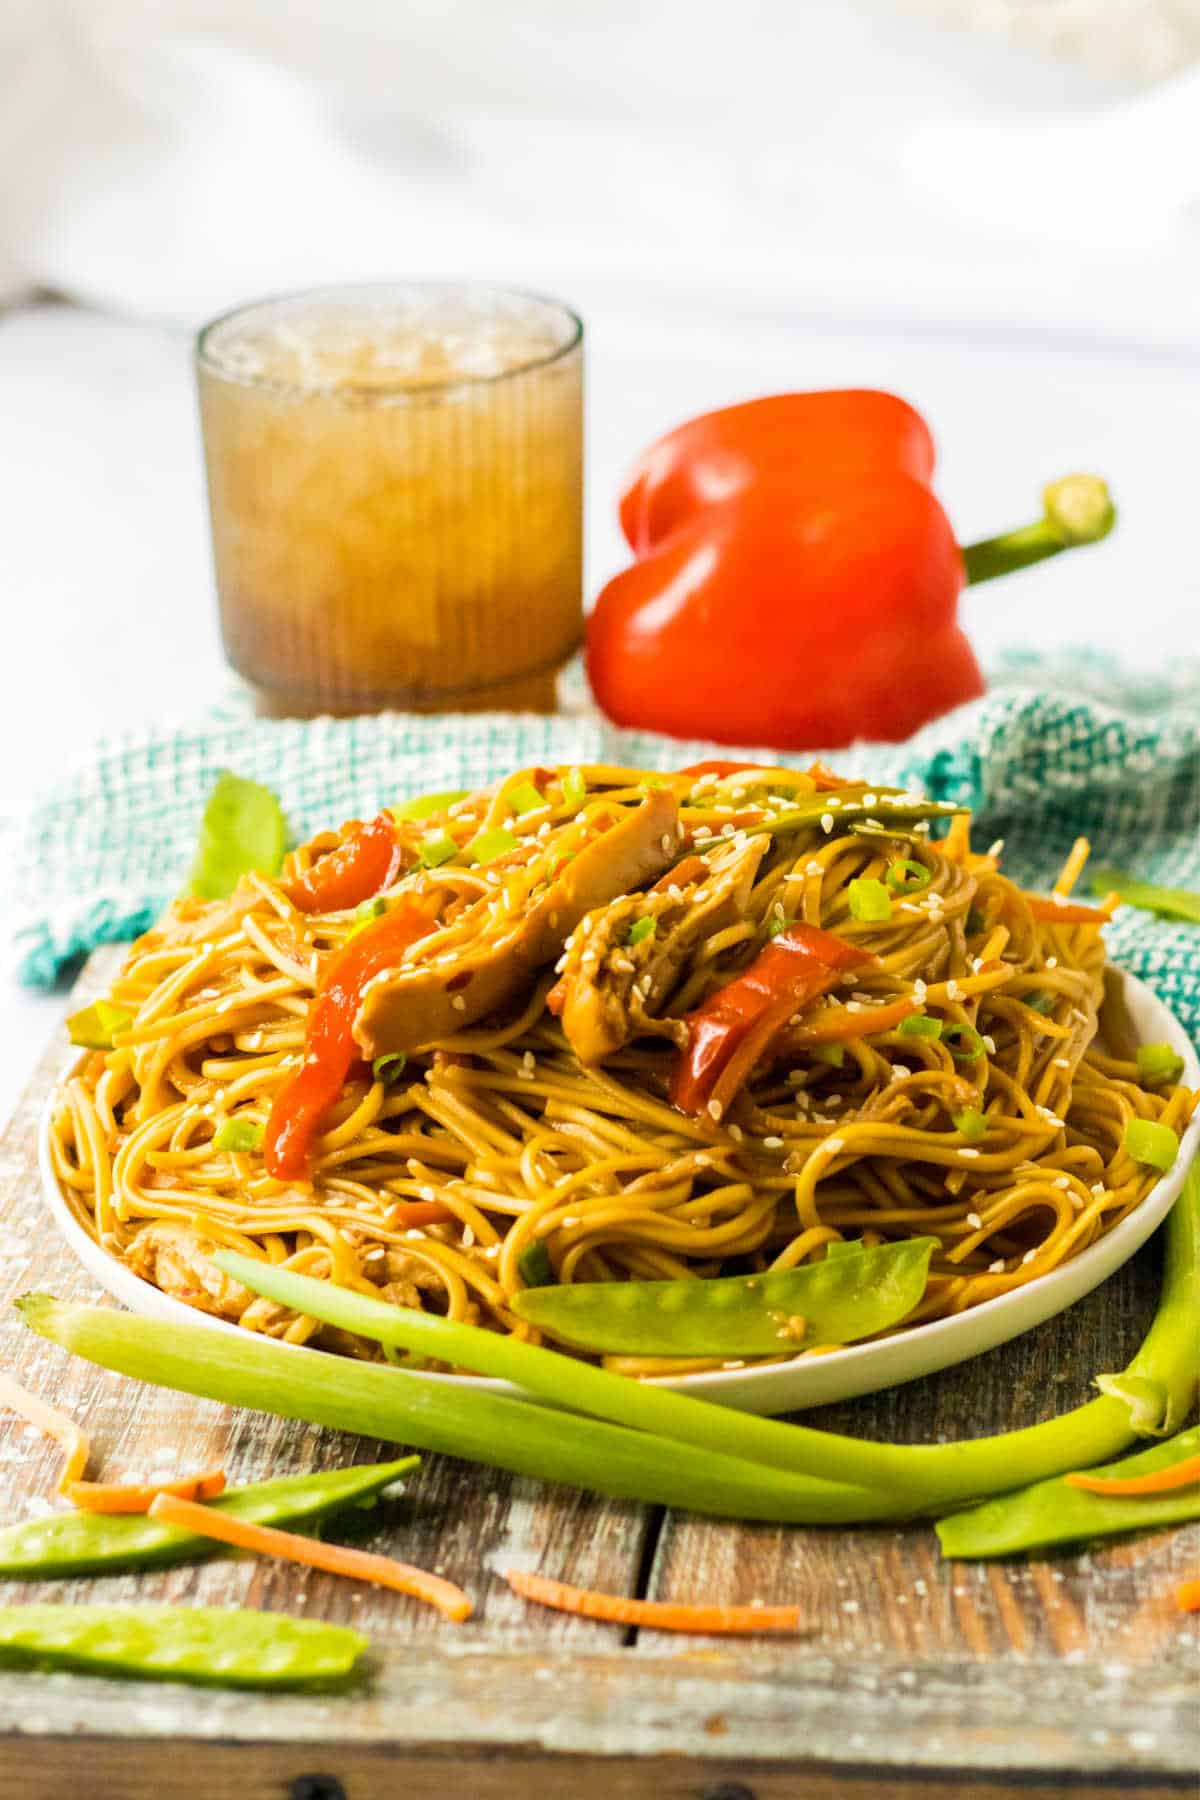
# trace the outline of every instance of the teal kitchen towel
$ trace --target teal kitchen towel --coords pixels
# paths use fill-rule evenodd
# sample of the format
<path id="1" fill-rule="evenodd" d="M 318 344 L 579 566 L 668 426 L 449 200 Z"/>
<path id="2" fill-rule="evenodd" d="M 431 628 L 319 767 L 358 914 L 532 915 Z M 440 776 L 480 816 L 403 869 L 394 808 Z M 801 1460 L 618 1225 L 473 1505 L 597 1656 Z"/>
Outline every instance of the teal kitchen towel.
<path id="1" fill-rule="evenodd" d="M 295 840 L 414 793 L 485 784 L 515 767 L 564 762 L 614 762 L 667 769 L 730 750 L 616 729 L 594 716 L 448 715 L 268 723 L 228 709 L 197 725 L 128 734 L 99 746 L 83 772 L 51 789 L 14 827 L 10 849 L 18 927 L 19 974 L 30 985 L 50 985 L 72 959 L 102 943 L 127 939 L 148 927 L 187 874 L 206 797 L 218 772 L 227 768 L 271 786 L 283 801 Z M 1164 679 L 1126 678 L 1086 654 L 1056 659 L 1009 658 L 984 697 L 935 722 L 903 746 L 865 746 L 829 755 L 836 769 L 886 784 L 921 785 L 932 797 L 964 801 L 978 813 L 977 843 L 1004 837 L 1004 869 L 1029 885 L 1047 886 L 1075 836 L 1090 837 L 1095 858 L 1164 885 L 1200 888 L 1200 666 L 1185 667 Z M 1150 982 L 1200 1041 L 1200 927 L 1165 923 L 1125 906 L 1108 933 L 1112 958 Z M 812 755 L 777 756 L 761 749 L 747 755 L 804 766 Z"/>

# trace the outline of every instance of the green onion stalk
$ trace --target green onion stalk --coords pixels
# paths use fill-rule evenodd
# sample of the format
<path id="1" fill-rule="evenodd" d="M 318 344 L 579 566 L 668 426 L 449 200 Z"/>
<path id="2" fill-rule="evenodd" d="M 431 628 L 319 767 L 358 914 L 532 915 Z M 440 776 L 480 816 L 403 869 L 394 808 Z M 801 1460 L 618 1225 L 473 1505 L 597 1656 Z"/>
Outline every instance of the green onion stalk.
<path id="1" fill-rule="evenodd" d="M 1115 1458 L 1139 1437 L 1177 1430 L 1193 1404 L 1200 1375 L 1200 1172 L 1192 1170 L 1167 1223 L 1163 1286 L 1156 1315 L 1143 1345 L 1122 1375 L 1100 1377 L 1101 1396 L 1057 1419 L 1025 1429 L 955 1444 L 908 1446 L 874 1443 L 742 1413 L 638 1382 L 519 1341 L 392 1305 L 228 1252 L 217 1253 L 217 1264 L 261 1295 L 386 1345 L 513 1382 L 561 1411 L 380 1365 L 359 1363 L 267 1340 L 156 1322 L 34 1295 L 17 1302 L 28 1325 L 69 1350 L 118 1372 L 209 1398 L 383 1438 L 621 1497 L 727 1516 L 795 1523 L 850 1523 L 941 1514 L 970 1501 Z"/>

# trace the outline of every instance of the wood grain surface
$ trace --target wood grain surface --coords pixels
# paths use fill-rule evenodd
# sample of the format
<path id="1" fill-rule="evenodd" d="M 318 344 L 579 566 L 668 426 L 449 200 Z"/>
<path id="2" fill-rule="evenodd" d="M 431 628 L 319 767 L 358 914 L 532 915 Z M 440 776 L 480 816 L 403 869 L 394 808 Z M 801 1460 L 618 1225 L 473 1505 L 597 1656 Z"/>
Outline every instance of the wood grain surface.
<path id="1" fill-rule="evenodd" d="M 307 1571 L 233 1557 L 156 1573 L 39 1584 L 0 1582 L 0 1603 L 47 1599 L 257 1606 L 358 1625 L 374 1646 L 364 1679 L 339 1696 L 262 1696 L 59 1675 L 0 1674 L 0 1800 L 91 1795 L 375 1800 L 374 1796 L 652 1796 L 665 1800 L 875 1800 L 875 1796 L 1151 1797 L 1200 1793 L 1200 1623 L 1173 1610 L 1172 1586 L 1200 1564 L 1200 1527 L 1164 1532 L 1085 1553 L 1003 1565 L 942 1564 L 929 1529 L 803 1530 L 729 1524 L 622 1504 L 430 1456 L 403 1495 L 354 1525 L 353 1540 L 440 1570 L 472 1591 L 477 1614 L 460 1628 L 409 1599 Z M 37 1172 L 36 1128 L 64 1051 L 52 1046 L 0 1144 L 0 1351 L 5 1367 L 88 1425 L 106 1473 L 184 1470 L 222 1460 L 234 1481 L 378 1458 L 393 1448 L 133 1384 L 70 1358 L 10 1321 L 7 1299 L 32 1287 L 90 1299 L 100 1296 L 46 1221 Z M 1158 1288 L 1154 1246 L 1088 1300 L 1014 1344 L 951 1372 L 805 1418 L 862 1435 L 925 1441 L 1025 1424 L 1080 1401 L 1095 1371 L 1122 1365 L 1146 1326 Z M 630 1632 L 533 1608 L 511 1594 L 499 1572 L 515 1563 L 587 1585 L 663 1598 L 800 1602 L 810 1628 L 797 1639 L 722 1640 Z M 0 1491 L 8 1520 L 47 1510 L 58 1459 L 35 1431 L 0 1418 Z M 116 953 L 95 956 L 81 986 L 94 992 Z"/>

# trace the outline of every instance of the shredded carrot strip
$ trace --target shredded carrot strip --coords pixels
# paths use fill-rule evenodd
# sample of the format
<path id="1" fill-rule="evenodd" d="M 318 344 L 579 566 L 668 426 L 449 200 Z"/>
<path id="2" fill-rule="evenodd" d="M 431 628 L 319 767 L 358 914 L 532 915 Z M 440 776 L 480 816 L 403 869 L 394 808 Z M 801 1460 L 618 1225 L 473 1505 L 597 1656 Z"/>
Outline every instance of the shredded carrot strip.
<path id="1" fill-rule="evenodd" d="M 650 892 L 662 892 L 673 886 L 683 886 L 702 879 L 709 873 L 708 867 L 699 856 L 689 855 L 665 872 L 651 887 Z"/>
<path id="2" fill-rule="evenodd" d="M 214 1469 L 195 1475 L 156 1483 L 128 1484 L 81 1481 L 69 1481 L 62 1490 L 72 1505 L 81 1510 L 107 1514 L 146 1514 L 159 1494 L 166 1494 L 186 1500 L 205 1501 L 218 1497 L 226 1487 L 226 1476 L 222 1470 Z"/>
<path id="3" fill-rule="evenodd" d="M 1079 1489 L 1103 1495 L 1149 1495 L 1172 1490 L 1200 1482 L 1200 1454 L 1166 1468 L 1139 1476 L 1104 1478 L 1082 1472 L 1068 1474 L 1065 1478 L 1067 1484 Z"/>
<path id="4" fill-rule="evenodd" d="M 65 1414 L 52 1407 L 8 1376 L 0 1372 L 0 1404 L 6 1405 L 54 1439 L 62 1448 L 65 1459 L 58 1483 L 59 1492 L 65 1493 L 69 1484 L 83 1477 L 90 1455 L 90 1442 L 83 1429 Z"/>
<path id="5" fill-rule="evenodd" d="M 1180 1610 L 1187 1611 L 1200 1611 L 1200 1577 L 1181 1584 L 1175 1595 L 1176 1603 Z"/>
<path id="6" fill-rule="evenodd" d="M 811 1022 L 797 1028 L 788 1037 L 789 1048 L 869 1036 L 893 1029 L 921 1007 L 910 997 L 904 997 L 886 1006 L 868 1010 L 850 1011 L 845 1008 L 829 1008 Z"/>
<path id="7" fill-rule="evenodd" d="M 455 1216 L 450 1208 L 438 1201 L 413 1201 L 396 1203 L 390 1210 L 389 1217 L 393 1228 L 410 1227 L 442 1222 Z"/>
<path id="8" fill-rule="evenodd" d="M 164 1493 L 155 1497 L 148 1514 L 161 1522 L 250 1551 L 302 1564 L 327 1572 L 367 1581 L 425 1601 L 456 1622 L 467 1619 L 473 1610 L 471 1600 L 461 1588 L 435 1575 L 388 1557 L 348 1548 L 249 1522 Z"/>
<path id="9" fill-rule="evenodd" d="M 1052 899 L 1039 896 L 1024 895 L 1030 911 L 1035 920 L 1061 924 L 1081 924 L 1088 923 L 1102 925 L 1110 921 L 1112 909 L 1107 898 L 1098 908 L 1077 903 L 1057 902 Z"/>
<path id="10" fill-rule="evenodd" d="M 962 863 L 970 853 L 970 816 L 961 812 L 953 818 L 946 835 L 939 847 L 943 855 L 950 861 Z"/>
<path id="11" fill-rule="evenodd" d="M 1065 896 L 1072 891 L 1090 855 L 1091 846 L 1089 840 L 1083 835 L 1076 839 L 1059 875 L 1054 884 L 1053 892 Z"/>
<path id="12" fill-rule="evenodd" d="M 511 1569 L 504 1571 L 504 1579 L 517 1594 L 551 1608 L 580 1616 L 619 1624 L 682 1632 L 740 1634 L 763 1632 L 796 1632 L 802 1627 L 801 1609 L 795 1606 L 750 1606 L 659 1602 L 596 1592 L 576 1587 L 526 1571 Z"/>

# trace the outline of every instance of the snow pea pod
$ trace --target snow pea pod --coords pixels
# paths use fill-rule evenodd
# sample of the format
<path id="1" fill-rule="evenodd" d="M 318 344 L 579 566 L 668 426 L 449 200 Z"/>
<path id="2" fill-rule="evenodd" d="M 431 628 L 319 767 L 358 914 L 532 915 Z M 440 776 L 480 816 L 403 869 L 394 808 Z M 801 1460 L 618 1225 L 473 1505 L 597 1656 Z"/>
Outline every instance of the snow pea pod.
<path id="1" fill-rule="evenodd" d="M 884 826 L 908 827 L 918 823 L 947 819 L 968 809 L 953 802 L 919 800 L 896 790 L 867 796 L 838 796 L 820 792 L 742 828 L 747 835 L 780 834 L 819 824 L 831 831 L 835 825 L 849 825 L 862 821 L 875 822 Z M 701 852 L 722 840 L 715 832 L 711 838 L 698 836 L 693 848 Z"/>
<path id="2" fill-rule="evenodd" d="M 220 1608 L 35 1604 L 0 1608 L 0 1666 L 119 1675 L 236 1687 L 275 1688 L 324 1686 L 345 1679 L 369 1641 L 359 1633 L 343 1627 L 281 1614 Z"/>
<path id="3" fill-rule="evenodd" d="M 816 1344 L 841 1344 L 864 1338 L 898 1323 L 919 1303 L 925 1288 L 929 1259 L 939 1240 L 929 1237 L 862 1249 L 803 1267 L 740 1277 L 654 1281 L 584 1283 L 530 1288 L 514 1296 L 512 1310 L 552 1338 L 584 1350 L 641 1355 L 771 1356 Z"/>
<path id="4" fill-rule="evenodd" d="M 71 1511 L 19 1523 L 0 1532 L 0 1575 L 27 1578 L 96 1574 L 169 1565 L 221 1553 L 219 1544 L 145 1516 Z M 334 1512 L 370 1504 L 381 1491 L 418 1466 L 419 1458 L 411 1456 L 392 1462 L 283 1477 L 227 1490 L 210 1505 L 216 1510 L 252 1523 L 315 1526 Z"/>
<path id="5" fill-rule="evenodd" d="M 956 1559 L 985 1559 L 1200 1519 L 1200 1483 L 1140 1496 L 1107 1496 L 1079 1489 L 1061 1477 L 1045 1480 L 941 1519 L 936 1528 L 944 1556 Z M 1200 1428 L 1192 1428 L 1122 1461 L 1100 1468 L 1088 1468 L 1088 1476 L 1121 1478 L 1152 1474 L 1200 1454 Z"/>

